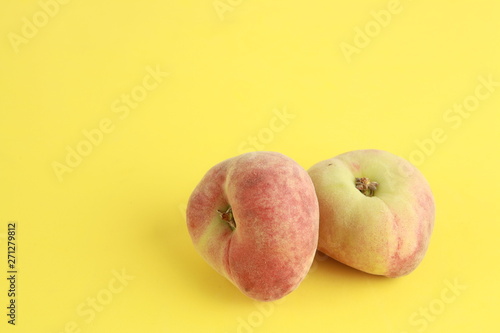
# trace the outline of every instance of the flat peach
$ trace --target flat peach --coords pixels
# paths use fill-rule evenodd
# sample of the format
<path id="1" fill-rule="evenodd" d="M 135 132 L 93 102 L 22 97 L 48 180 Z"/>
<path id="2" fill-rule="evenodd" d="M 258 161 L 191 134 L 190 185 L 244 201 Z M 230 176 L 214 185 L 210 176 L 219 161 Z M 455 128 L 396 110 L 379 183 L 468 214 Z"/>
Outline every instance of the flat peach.
<path id="1" fill-rule="evenodd" d="M 345 264 L 368 273 L 393 277 L 405 275 L 414 270 L 423 259 L 428 247 L 434 223 L 435 213 L 434 199 L 429 184 L 419 170 L 403 158 L 382 150 L 358 150 L 345 153 L 318 163 L 307 170 L 315 186 L 319 202 L 320 212 L 320 225 L 318 249 L 333 258 Z"/>
<path id="2" fill-rule="evenodd" d="M 311 265 L 317 248 L 319 220 L 319 208 L 313 184 L 306 171 L 292 159 L 281 154 L 273 152 L 250 152 L 224 161 L 211 168 L 192 193 L 187 208 L 187 226 L 195 247 L 204 259 L 218 272 L 227 278 L 245 294 L 257 300 L 268 301 L 279 299 L 294 290 L 305 277 Z"/>

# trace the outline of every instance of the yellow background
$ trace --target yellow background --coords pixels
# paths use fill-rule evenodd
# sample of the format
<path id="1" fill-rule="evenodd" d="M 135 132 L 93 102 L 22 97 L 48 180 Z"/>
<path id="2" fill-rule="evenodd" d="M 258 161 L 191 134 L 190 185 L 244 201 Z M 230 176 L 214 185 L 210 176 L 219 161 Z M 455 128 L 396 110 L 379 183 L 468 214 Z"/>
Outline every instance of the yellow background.
<path id="1" fill-rule="evenodd" d="M 499 200 L 500 52 L 500 3 L 496 1 L 296 1 L 67 1 L 44 0 L 38 1 L 3 1 L 0 17 L 0 280 L 0 332 L 408 332 L 493 332 L 499 330 Z M 278 302 L 259 304 L 249 299 L 209 267 L 193 249 L 185 224 L 184 210 L 191 191 L 211 165 L 251 149 L 280 151 L 306 167 L 346 151 L 365 148 L 384 149 L 411 160 L 427 176 L 435 196 L 438 213 L 430 246 L 423 263 L 409 276 L 390 280 L 362 273 L 318 255 L 309 275 L 295 291 Z M 6 234 L 9 221 L 17 221 L 17 326 L 7 325 Z M 77 148 L 87 156 L 68 157 Z M 85 133 L 95 133 L 91 144 Z"/>

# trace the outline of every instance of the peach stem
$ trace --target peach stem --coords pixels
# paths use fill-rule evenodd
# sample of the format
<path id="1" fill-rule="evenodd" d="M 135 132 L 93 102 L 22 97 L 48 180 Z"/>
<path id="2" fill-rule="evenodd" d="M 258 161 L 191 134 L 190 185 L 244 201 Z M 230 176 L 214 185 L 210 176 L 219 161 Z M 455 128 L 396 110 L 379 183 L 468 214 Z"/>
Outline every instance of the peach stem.
<path id="1" fill-rule="evenodd" d="M 232 211 L 232 208 L 229 206 L 226 211 L 218 210 L 218 212 L 222 220 L 228 224 L 230 226 L 231 230 L 235 230 L 236 226 L 236 225 Z"/>
<path id="2" fill-rule="evenodd" d="M 358 190 L 366 196 L 370 197 L 374 196 L 376 190 L 379 184 L 376 182 L 371 182 L 369 178 L 365 177 L 360 177 L 362 178 L 355 178 L 355 185 Z"/>

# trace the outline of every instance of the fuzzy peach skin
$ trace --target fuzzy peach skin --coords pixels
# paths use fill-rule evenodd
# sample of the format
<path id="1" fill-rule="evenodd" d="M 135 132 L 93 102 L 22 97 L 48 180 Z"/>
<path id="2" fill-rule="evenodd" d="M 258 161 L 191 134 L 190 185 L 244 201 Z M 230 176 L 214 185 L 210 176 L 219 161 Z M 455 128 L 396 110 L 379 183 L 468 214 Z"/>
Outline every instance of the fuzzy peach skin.
<path id="1" fill-rule="evenodd" d="M 355 150 L 318 163 L 311 167 L 308 172 L 315 186 L 320 208 L 320 226 L 318 250 L 347 265 L 368 273 L 393 277 L 399 277 L 410 273 L 418 266 L 426 253 L 433 228 L 435 215 L 435 208 L 433 196 L 429 184 L 419 170 L 406 160 L 391 153 L 379 150 Z M 368 190 L 363 194 L 356 186 L 356 178 L 366 178 L 379 184 L 372 193 Z"/>
<path id="2" fill-rule="evenodd" d="M 295 289 L 305 277 L 311 266 L 317 248 L 319 221 L 319 209 L 313 183 L 305 170 L 291 158 L 276 152 L 250 152 L 224 161 L 211 168 L 194 190 L 189 200 L 187 210 L 187 227 L 194 245 L 203 258 L 218 272 L 227 278 L 245 294 L 254 299 L 262 301 L 272 301 L 283 297 Z"/>

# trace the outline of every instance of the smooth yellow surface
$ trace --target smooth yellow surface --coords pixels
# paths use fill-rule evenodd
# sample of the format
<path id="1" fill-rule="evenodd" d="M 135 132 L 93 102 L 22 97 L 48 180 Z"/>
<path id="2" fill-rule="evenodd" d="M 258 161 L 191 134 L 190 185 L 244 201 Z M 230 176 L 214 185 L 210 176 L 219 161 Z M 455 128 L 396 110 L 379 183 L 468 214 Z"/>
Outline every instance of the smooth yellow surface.
<path id="1" fill-rule="evenodd" d="M 500 46 L 500 3 L 496 1 L 246 1 L 242 0 L 172 1 L 4 1 L 0 15 L 0 315 L 0 332 L 392 332 L 495 332 L 499 330 L 499 238 Z M 428 253 L 418 269 L 406 277 L 390 279 L 367 275 L 320 256 L 299 288 L 279 302 L 259 304 L 250 300 L 208 266 L 194 250 L 185 225 L 184 211 L 191 191 L 212 164 L 253 149 L 281 151 L 305 167 L 343 152 L 363 148 L 384 149 L 411 160 L 426 176 L 434 191 L 437 208 L 436 224 Z M 7 228 L 9 221 L 17 222 L 16 326 L 8 324 Z"/>

